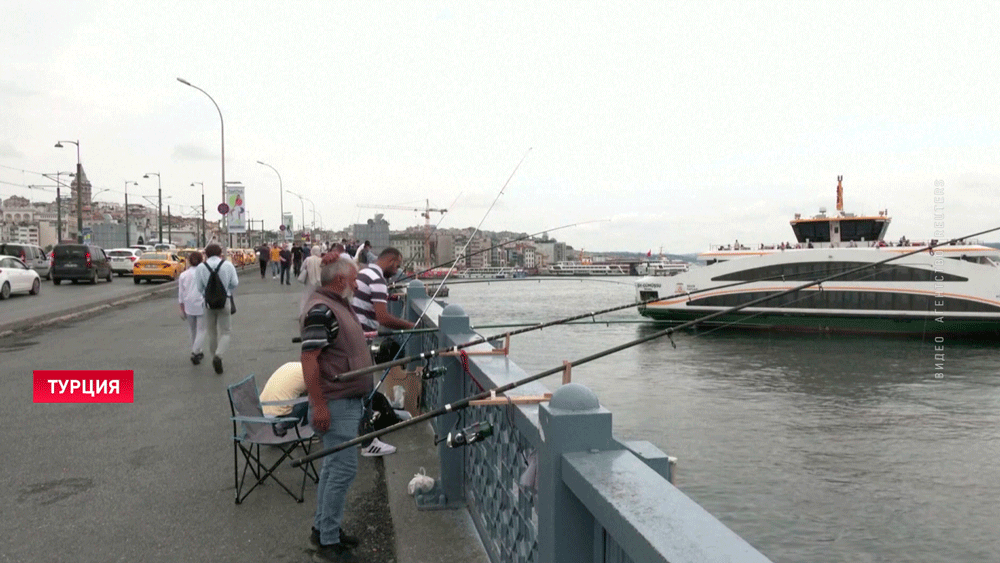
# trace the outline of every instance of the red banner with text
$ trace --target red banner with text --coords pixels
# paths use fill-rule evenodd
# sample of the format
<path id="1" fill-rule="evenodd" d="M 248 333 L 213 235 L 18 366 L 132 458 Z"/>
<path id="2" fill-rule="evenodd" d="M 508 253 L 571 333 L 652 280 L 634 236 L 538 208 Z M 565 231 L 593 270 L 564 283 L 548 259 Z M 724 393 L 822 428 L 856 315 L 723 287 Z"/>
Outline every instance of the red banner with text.
<path id="1" fill-rule="evenodd" d="M 33 375 L 33 397 L 35 403 L 133 403 L 133 370 L 34 370 Z"/>

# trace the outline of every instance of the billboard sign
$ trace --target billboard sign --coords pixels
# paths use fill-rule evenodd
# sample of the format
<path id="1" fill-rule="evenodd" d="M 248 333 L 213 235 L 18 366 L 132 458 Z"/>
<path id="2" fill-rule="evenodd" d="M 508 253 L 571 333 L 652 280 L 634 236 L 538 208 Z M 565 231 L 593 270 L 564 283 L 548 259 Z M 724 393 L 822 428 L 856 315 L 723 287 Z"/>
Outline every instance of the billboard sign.
<path id="1" fill-rule="evenodd" d="M 227 199 L 225 203 L 229 207 L 227 217 L 228 231 L 231 233 L 246 233 L 246 227 L 245 188 L 241 185 L 227 185 Z"/>

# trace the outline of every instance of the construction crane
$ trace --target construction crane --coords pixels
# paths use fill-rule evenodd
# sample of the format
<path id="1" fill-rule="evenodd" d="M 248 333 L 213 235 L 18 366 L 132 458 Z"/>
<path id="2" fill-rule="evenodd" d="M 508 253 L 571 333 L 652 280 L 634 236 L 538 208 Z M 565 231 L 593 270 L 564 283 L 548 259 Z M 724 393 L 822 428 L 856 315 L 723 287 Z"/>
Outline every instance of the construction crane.
<path id="1" fill-rule="evenodd" d="M 447 209 L 430 208 L 429 200 L 425 200 L 425 207 L 421 209 L 406 206 L 392 205 L 362 204 L 357 205 L 358 208 L 363 208 L 387 210 L 397 210 L 418 212 L 425 218 L 424 255 L 426 267 L 432 266 L 430 252 L 430 219 L 431 213 L 441 213 L 442 215 L 447 212 Z"/>

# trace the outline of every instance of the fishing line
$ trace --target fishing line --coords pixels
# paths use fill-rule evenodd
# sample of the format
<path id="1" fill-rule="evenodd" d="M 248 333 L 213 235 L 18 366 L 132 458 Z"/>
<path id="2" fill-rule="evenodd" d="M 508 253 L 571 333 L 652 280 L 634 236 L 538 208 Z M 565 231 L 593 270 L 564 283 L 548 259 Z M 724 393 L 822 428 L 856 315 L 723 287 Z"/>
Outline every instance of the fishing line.
<path id="1" fill-rule="evenodd" d="M 463 256 L 471 243 L 495 205 L 506 189 L 519 168 L 532 149 L 530 146 L 513 170 L 477 226 L 473 233 L 469 238 L 462 250 Z M 453 264 L 444 277 L 427 303 L 414 322 L 415 327 L 422 319 L 439 293 L 443 288 L 446 280 L 454 270 L 455 264 Z M 369 405 L 378 389 L 384 382 L 390 371 L 393 366 L 385 367 L 384 372 L 379 382 L 374 388 L 369 397 Z M 396 353 L 397 357 L 404 350 L 413 334 L 409 334 L 405 339 Z M 344 376 L 334 376 L 335 381 Z"/>
<path id="2" fill-rule="evenodd" d="M 960 240 L 967 239 L 1000 230 L 1000 226 L 940 243 L 934 244 L 835 274 L 821 280 L 812 281 L 784 291 L 706 315 L 647 335 L 578 359 L 569 363 L 573 366 L 583 365 L 638 345 L 670 335 L 705 322 L 787 294 L 821 284 L 827 281 L 875 266 L 887 263 L 930 250 L 937 247 L 956 243 Z M 302 464 L 418 423 L 465 408 L 473 401 L 484 399 L 497 395 L 554 374 L 564 372 L 566 368 L 564 364 L 480 393 L 472 395 L 380 430 L 363 435 L 329 448 L 308 455 L 291 462 L 296 468 Z M 342 375 L 367 373 L 371 371 L 356 370 Z M 458 349 L 459 345 L 448 349 Z"/>
<path id="3" fill-rule="evenodd" d="M 431 232 L 436 231 L 444 219 L 448 210 L 452 210 L 460 197 L 465 192 L 460 192 L 451 205 L 445 209 L 445 213 L 441 213 L 441 215 L 433 230 L 429 230 L 425 235 L 424 242 L 426 248 L 429 243 Z M 405 271 L 407 267 L 415 262 L 416 256 L 414 254 L 402 269 Z M 428 261 L 430 261 L 429 251 L 428 253 Z M 424 212 L 429 214 L 429 210 Z"/>
<path id="4" fill-rule="evenodd" d="M 506 332 L 486 337 L 480 337 L 464 344 L 427 351 L 418 355 L 401 358 L 364 368 L 351 371 L 335 376 L 334 380 L 370 373 L 418 361 L 426 361 L 446 352 L 454 351 L 481 344 L 499 340 L 538 330 L 600 315 L 684 296 L 688 297 L 702 293 L 741 286 L 762 281 L 773 281 L 778 280 L 787 281 L 785 275 L 780 275 L 762 279 L 740 281 L 704 289 L 677 293 L 662 297 L 658 296 L 645 300 L 641 300 L 545 322 L 530 324 L 521 329 Z M 403 331 L 394 331 L 386 335 L 406 333 Z M 428 306 L 434 301 L 432 297 L 428 302 Z M 839 273 L 846 276 L 850 271 Z M 876 265 L 873 263 L 859 269 Z M 438 329 L 415 329 L 434 331 Z M 902 258 L 904 256 L 897 256 L 892 259 Z"/>

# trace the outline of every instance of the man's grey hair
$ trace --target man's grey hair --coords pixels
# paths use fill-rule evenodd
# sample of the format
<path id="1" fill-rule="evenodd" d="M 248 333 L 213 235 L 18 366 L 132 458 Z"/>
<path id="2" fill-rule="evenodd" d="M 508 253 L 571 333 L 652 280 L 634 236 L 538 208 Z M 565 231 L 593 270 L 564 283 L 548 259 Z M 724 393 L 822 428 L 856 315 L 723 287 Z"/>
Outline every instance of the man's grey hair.
<path id="1" fill-rule="evenodd" d="M 330 284 L 337 277 L 347 276 L 352 270 L 356 272 L 358 269 L 356 262 L 351 258 L 345 254 L 340 254 L 337 259 L 322 267 L 320 279 L 321 285 L 325 286 Z"/>

